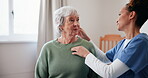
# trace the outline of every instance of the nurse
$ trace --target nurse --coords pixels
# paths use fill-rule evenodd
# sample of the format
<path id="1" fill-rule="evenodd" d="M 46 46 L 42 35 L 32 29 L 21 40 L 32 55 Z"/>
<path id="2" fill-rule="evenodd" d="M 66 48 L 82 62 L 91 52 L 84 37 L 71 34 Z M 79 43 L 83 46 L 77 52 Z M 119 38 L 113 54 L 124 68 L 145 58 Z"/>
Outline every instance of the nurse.
<path id="1" fill-rule="evenodd" d="M 106 53 L 103 53 L 100 49 L 96 49 L 97 55 L 97 57 L 96 57 L 92 54 L 88 50 L 81 46 L 79 46 L 71 48 L 72 51 L 77 51 L 71 54 L 78 55 L 85 58 L 85 64 L 88 66 L 99 75 L 103 77 L 104 78 L 148 78 L 148 35 L 145 33 L 140 33 L 140 29 L 145 22 L 147 21 L 148 17 L 148 0 L 132 0 L 122 8 L 119 13 L 119 17 L 117 21 L 118 30 L 121 31 L 122 31 L 126 34 L 126 38 L 122 40 L 113 48 Z M 89 39 L 83 30 L 81 30 L 79 36 L 80 36 L 85 39 L 89 40 Z"/>

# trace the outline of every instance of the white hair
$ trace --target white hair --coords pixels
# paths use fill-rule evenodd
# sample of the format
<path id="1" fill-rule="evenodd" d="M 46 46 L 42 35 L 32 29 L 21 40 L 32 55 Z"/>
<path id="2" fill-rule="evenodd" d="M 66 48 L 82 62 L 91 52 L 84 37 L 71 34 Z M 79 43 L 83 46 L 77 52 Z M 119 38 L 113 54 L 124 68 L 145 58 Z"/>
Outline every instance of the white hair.
<path id="1" fill-rule="evenodd" d="M 74 15 L 75 16 L 79 16 L 75 8 L 74 8 L 70 6 L 65 6 L 63 7 L 62 7 L 58 9 L 54 12 L 54 18 L 53 22 L 54 20 L 54 25 L 57 31 L 56 34 L 56 35 L 58 38 L 61 34 L 61 29 L 60 31 L 59 27 L 64 24 L 64 18 L 68 16 Z"/>

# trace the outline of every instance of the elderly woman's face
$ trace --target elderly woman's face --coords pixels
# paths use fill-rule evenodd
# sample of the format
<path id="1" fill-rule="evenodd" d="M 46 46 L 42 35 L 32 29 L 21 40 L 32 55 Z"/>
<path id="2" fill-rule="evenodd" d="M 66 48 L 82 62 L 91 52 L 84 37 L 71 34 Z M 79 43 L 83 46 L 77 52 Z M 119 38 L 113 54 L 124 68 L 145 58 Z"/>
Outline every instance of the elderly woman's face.
<path id="1" fill-rule="evenodd" d="M 64 34 L 69 34 L 73 36 L 77 35 L 79 31 L 80 28 L 79 23 L 79 17 L 77 16 L 68 16 L 64 18 L 65 20 L 64 21 L 64 25 L 62 27 L 62 32 L 66 33 Z"/>

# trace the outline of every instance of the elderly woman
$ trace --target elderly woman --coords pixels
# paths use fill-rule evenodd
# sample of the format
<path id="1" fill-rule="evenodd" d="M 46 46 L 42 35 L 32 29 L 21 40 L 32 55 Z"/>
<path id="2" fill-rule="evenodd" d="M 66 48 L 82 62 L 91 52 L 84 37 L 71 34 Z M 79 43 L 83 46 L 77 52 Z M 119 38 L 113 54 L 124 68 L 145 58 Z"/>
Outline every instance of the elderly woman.
<path id="1" fill-rule="evenodd" d="M 113 48 L 107 52 L 105 53 L 98 49 L 98 50 L 96 49 L 98 53 L 97 54 L 97 58 L 93 55 L 88 50 L 81 46 L 76 47 L 72 48 L 72 51 L 77 51 L 72 53 L 72 54 L 81 56 L 85 58 L 85 64 L 87 65 L 96 72 L 96 73 L 104 78 L 148 78 L 148 35 L 145 33 L 140 33 L 140 29 L 145 22 L 147 21 L 148 17 L 148 0 L 132 0 L 127 4 L 120 10 L 119 17 L 117 21 L 118 30 L 121 31 L 125 32 L 126 36 L 126 38 L 122 40 Z M 110 64 L 107 64 L 107 62 L 110 62 Z M 86 37 L 86 34 L 85 35 Z"/>
<path id="2" fill-rule="evenodd" d="M 79 16 L 76 10 L 73 8 L 69 6 L 65 6 L 55 11 L 54 20 L 55 25 L 57 28 L 60 34 L 58 38 L 50 41 L 45 44 L 42 49 L 39 57 L 36 64 L 35 71 L 35 78 L 98 78 L 98 75 L 93 72 L 84 62 L 85 59 L 75 55 L 72 55 L 72 53 L 71 48 L 77 46 L 82 46 L 88 49 L 93 54 L 95 53 L 93 45 L 89 42 L 76 36 L 78 33 L 80 28 L 79 21 Z"/>

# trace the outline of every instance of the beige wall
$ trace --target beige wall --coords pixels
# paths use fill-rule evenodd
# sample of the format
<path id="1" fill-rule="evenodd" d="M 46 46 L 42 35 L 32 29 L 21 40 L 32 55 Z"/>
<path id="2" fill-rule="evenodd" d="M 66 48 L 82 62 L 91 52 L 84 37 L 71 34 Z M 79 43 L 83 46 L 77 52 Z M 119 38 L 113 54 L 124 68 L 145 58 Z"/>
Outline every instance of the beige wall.
<path id="1" fill-rule="evenodd" d="M 12 42 L 14 43 L 10 42 L 12 43 L 0 43 L 0 78 L 34 78 L 34 68 L 36 60 L 36 43 L 32 42 Z"/>

